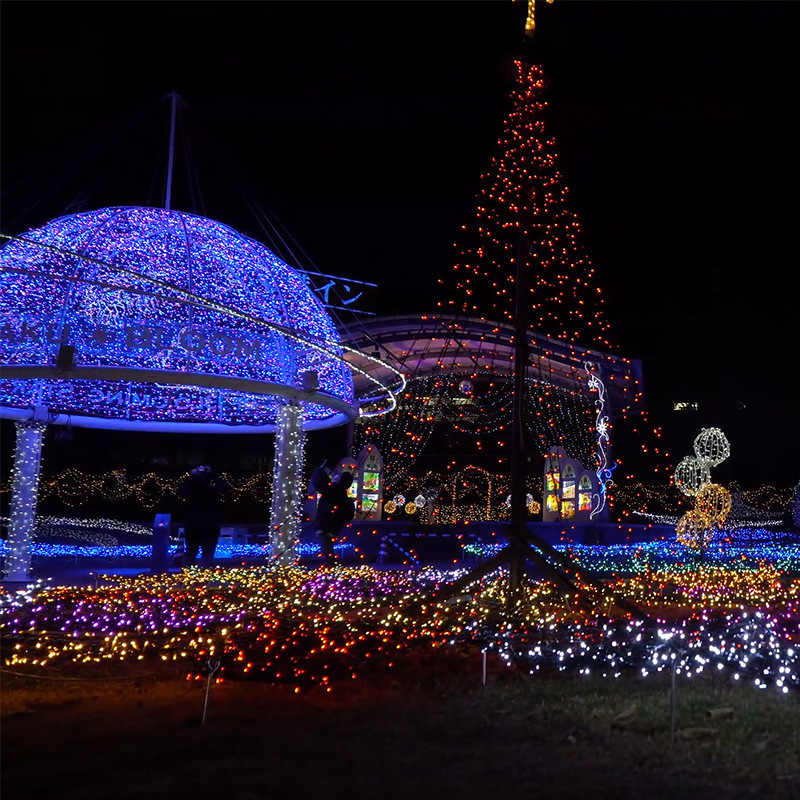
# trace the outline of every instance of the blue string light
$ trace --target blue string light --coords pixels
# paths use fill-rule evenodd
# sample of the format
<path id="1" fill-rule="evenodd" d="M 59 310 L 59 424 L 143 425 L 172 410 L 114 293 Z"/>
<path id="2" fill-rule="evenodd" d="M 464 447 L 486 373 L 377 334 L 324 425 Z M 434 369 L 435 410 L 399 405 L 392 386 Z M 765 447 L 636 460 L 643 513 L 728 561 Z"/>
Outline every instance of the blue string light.
<path id="1" fill-rule="evenodd" d="M 43 406 L 69 416 L 74 425 L 165 430 L 200 423 L 206 431 L 254 428 L 261 431 L 275 423 L 279 399 L 259 386 L 297 387 L 304 373 L 316 372 L 321 396 L 353 406 L 353 383 L 334 324 L 303 277 L 259 243 L 218 222 L 185 213 L 156 208 L 118 207 L 64 216 L 5 244 L 0 252 L 0 292 L 5 300 L 0 315 L 0 359 L 6 367 L 55 367 L 62 372 L 51 379 L 1 379 L 0 404 L 5 412 Z M 342 416 L 321 400 L 307 404 L 303 412 L 311 425 L 340 424 Z M 93 378 L 69 377 L 69 369 L 94 368 Z M 66 345 L 70 358 L 58 363 Z"/>

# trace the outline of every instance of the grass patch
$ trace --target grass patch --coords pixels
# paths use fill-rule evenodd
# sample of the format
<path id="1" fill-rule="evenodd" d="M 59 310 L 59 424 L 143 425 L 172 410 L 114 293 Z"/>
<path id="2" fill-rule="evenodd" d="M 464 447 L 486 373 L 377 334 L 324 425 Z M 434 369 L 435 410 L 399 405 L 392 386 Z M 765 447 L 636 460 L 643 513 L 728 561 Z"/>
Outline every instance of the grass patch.
<path id="1" fill-rule="evenodd" d="M 717 675 L 676 679 L 673 726 L 671 677 L 662 673 L 641 680 L 629 675 L 616 679 L 561 674 L 529 676 L 492 663 L 485 685 L 477 671 L 459 670 L 453 659 L 432 660 L 422 672 L 405 672 L 296 693 L 290 687 L 252 682 L 211 683 L 185 679 L 173 666 L 151 671 L 122 664 L 117 675 L 106 665 L 104 675 L 65 675 L 45 680 L 2 674 L 3 797 L 132 798 L 155 792 L 175 797 L 306 798 L 323 791 L 327 797 L 404 798 L 439 794 L 475 798 L 530 792 L 541 798 L 575 798 L 585 793 L 618 798 L 677 798 L 712 792 L 715 798 L 796 798 L 800 772 L 800 738 L 797 695 L 758 690 Z"/>

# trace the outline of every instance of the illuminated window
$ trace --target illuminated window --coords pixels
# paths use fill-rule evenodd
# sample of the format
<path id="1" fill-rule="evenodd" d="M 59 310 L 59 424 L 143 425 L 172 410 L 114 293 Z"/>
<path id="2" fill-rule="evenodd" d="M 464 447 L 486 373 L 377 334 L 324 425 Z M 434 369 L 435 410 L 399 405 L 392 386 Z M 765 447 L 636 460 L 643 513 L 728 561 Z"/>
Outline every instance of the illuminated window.
<path id="1" fill-rule="evenodd" d="M 366 492 L 376 493 L 378 491 L 380 474 L 376 472 L 363 472 L 363 491 Z"/>

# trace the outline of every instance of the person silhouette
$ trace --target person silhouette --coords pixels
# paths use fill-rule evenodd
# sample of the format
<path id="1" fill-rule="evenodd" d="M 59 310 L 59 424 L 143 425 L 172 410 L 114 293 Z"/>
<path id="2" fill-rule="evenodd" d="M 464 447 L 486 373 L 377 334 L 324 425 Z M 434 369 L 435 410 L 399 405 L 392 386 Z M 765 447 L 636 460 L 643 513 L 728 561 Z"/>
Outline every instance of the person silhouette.
<path id="1" fill-rule="evenodd" d="M 353 482 L 353 475 L 347 471 L 338 472 L 332 479 L 325 462 L 313 471 L 311 478 L 311 485 L 320 494 L 315 517 L 315 526 L 320 545 L 322 556 L 326 565 L 335 564 L 334 543 L 343 528 L 355 517 L 355 503 L 347 492 Z"/>
<path id="2" fill-rule="evenodd" d="M 214 474 L 209 466 L 199 466 L 191 470 L 179 489 L 179 493 L 186 502 L 184 533 L 186 552 L 185 565 L 195 565 L 200 553 L 200 566 L 209 567 L 214 566 L 214 557 L 220 534 L 221 522 L 221 498 L 228 488 L 225 481 Z"/>

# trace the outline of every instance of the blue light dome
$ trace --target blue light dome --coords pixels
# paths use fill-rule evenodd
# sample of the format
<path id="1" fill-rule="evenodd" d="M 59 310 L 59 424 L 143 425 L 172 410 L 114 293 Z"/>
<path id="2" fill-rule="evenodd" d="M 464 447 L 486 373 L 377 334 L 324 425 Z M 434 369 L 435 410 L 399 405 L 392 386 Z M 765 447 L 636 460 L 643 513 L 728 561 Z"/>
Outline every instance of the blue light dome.
<path id="1" fill-rule="evenodd" d="M 296 400 L 302 404 L 306 429 L 332 427 L 355 417 L 353 382 L 335 326 L 307 281 L 260 243 L 216 221 L 178 211 L 141 207 L 113 207 L 62 217 L 11 240 L 0 249 L 0 416 L 15 419 L 30 418 L 32 409 L 46 407 L 52 420 L 90 427 L 203 432 L 268 432 L 274 430 L 280 404 Z"/>

